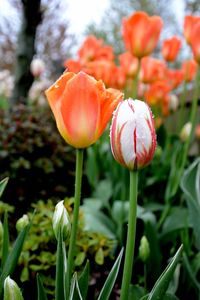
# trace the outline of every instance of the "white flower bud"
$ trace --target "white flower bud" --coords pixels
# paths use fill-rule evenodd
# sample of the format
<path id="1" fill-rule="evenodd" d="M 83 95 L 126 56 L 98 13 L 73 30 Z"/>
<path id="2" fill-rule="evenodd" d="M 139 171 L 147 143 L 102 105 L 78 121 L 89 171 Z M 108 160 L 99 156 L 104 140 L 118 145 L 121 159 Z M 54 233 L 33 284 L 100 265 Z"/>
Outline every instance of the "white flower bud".
<path id="1" fill-rule="evenodd" d="M 16 224 L 16 228 L 18 232 L 22 230 L 23 228 L 29 224 L 29 220 L 28 215 L 24 214 L 20 219 L 19 218 Z"/>
<path id="2" fill-rule="evenodd" d="M 59 230 L 61 230 L 62 236 L 63 236 L 63 240 L 65 240 L 69 238 L 71 230 L 71 226 L 68 213 L 63 203 L 65 201 L 61 201 L 56 205 L 53 217 L 53 227 L 54 233 L 57 239 L 58 239 Z"/>
<path id="3" fill-rule="evenodd" d="M 6 278 L 4 282 L 4 300 L 23 300 L 23 298 L 20 290 L 18 286 L 15 281 L 10 278 L 10 276 L 6 277 Z"/>
<path id="4" fill-rule="evenodd" d="M 32 73 L 34 77 L 38 77 L 43 73 L 45 69 L 45 65 L 43 61 L 44 60 L 38 59 L 40 58 L 36 58 L 32 60 L 30 67 L 31 73 Z"/>
<path id="5" fill-rule="evenodd" d="M 190 133 L 192 129 L 192 124 L 191 122 L 187 122 L 183 127 L 180 133 L 180 137 L 181 141 L 186 142 L 188 139 L 190 135 Z"/>

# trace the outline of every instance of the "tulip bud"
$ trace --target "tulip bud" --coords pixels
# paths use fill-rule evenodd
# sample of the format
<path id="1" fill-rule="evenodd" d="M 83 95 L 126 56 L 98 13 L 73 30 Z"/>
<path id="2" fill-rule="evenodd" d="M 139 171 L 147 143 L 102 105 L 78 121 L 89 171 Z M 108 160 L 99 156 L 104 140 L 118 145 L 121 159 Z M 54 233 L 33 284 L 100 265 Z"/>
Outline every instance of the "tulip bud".
<path id="1" fill-rule="evenodd" d="M 187 122 L 183 127 L 180 133 L 180 137 L 181 141 L 186 142 L 188 139 L 190 135 L 191 129 L 192 131 L 192 126 L 191 122 Z"/>
<path id="2" fill-rule="evenodd" d="M 144 262 L 146 262 L 149 257 L 150 253 L 150 249 L 148 240 L 147 240 L 146 236 L 143 236 L 141 239 L 139 249 L 139 255 L 140 259 Z"/>
<path id="3" fill-rule="evenodd" d="M 169 106 L 170 110 L 174 112 L 175 111 L 177 110 L 179 104 L 179 100 L 177 96 L 175 94 L 171 94 L 169 98 Z"/>
<path id="4" fill-rule="evenodd" d="M 43 61 L 44 60 L 38 59 L 40 58 L 36 58 L 32 60 L 30 67 L 31 73 L 32 73 L 34 77 L 38 77 L 43 73 L 45 69 L 45 65 Z"/>
<path id="5" fill-rule="evenodd" d="M 150 108 L 144 101 L 128 99 L 120 103 L 119 104 L 113 116 L 110 132 L 111 149 L 114 157 L 119 163 L 130 170 L 135 170 L 140 169 L 144 167 L 149 164 L 153 157 L 155 151 L 156 145 L 156 136 L 152 114 Z"/>
<path id="6" fill-rule="evenodd" d="M 18 286 L 15 281 L 10 278 L 10 276 L 6 277 L 6 278 L 4 282 L 4 300 L 23 300 L 23 298 L 20 290 Z"/>
<path id="7" fill-rule="evenodd" d="M 23 228 L 29 224 L 29 220 L 28 215 L 24 214 L 20 219 L 19 218 L 16 224 L 16 228 L 19 233 Z"/>
<path id="8" fill-rule="evenodd" d="M 69 238 L 71 229 L 71 226 L 68 213 L 63 203 L 65 201 L 61 201 L 56 205 L 55 210 L 53 216 L 53 227 L 54 233 L 57 239 L 58 239 L 59 230 L 61 230 L 62 236 L 63 236 L 63 240 L 65 240 Z"/>

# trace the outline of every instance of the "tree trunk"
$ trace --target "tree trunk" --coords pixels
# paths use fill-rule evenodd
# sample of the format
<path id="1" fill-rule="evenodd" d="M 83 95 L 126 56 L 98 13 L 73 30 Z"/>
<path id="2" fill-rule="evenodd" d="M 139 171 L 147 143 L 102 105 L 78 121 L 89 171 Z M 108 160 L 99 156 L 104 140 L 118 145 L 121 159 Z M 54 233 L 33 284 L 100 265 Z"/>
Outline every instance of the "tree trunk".
<path id="1" fill-rule="evenodd" d="M 18 39 L 18 43 L 16 53 L 15 78 L 15 84 L 11 101 L 12 104 L 22 103 L 26 103 L 28 92 L 33 82 L 34 78 L 30 71 L 30 64 L 32 60 L 35 53 L 35 40 L 37 27 L 42 20 L 42 16 L 40 8 L 41 0 L 21 0 L 23 9 L 23 17 L 21 29 L 19 33 Z"/>

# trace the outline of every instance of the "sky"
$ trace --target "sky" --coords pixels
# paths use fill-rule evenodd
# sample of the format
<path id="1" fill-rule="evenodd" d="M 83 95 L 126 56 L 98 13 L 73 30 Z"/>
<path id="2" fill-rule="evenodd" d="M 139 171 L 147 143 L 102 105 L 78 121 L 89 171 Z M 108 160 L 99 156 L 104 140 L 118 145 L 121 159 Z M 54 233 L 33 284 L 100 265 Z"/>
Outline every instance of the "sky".
<path id="1" fill-rule="evenodd" d="M 106 9 L 109 5 L 109 0 L 67 0 L 68 6 L 68 14 L 70 21 L 70 29 L 79 35 L 82 36 L 87 25 L 92 22 L 99 23 Z"/>

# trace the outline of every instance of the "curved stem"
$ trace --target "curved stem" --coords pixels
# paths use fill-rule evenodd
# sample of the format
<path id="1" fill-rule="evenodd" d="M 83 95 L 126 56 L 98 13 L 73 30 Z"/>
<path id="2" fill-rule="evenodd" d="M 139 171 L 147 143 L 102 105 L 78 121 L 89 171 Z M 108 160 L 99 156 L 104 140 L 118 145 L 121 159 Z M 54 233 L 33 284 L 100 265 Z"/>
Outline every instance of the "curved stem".
<path id="1" fill-rule="evenodd" d="M 129 206 L 130 204 L 129 210 L 128 229 L 126 247 L 125 259 L 124 266 L 122 282 L 120 300 L 127 300 L 128 298 L 129 285 L 131 280 L 133 263 L 134 255 L 135 239 L 136 229 L 137 199 L 138 177 L 138 172 L 136 171 L 130 171 L 130 193 Z"/>
<path id="2" fill-rule="evenodd" d="M 83 149 L 76 149 L 76 167 L 75 184 L 75 188 L 74 207 L 73 216 L 72 229 L 70 239 L 68 254 L 67 268 L 66 283 L 66 290 L 67 298 L 68 300 L 71 279 L 74 262 L 75 247 L 76 239 L 78 224 L 79 209 L 80 203 L 81 190 L 82 178 L 83 157 Z"/>

